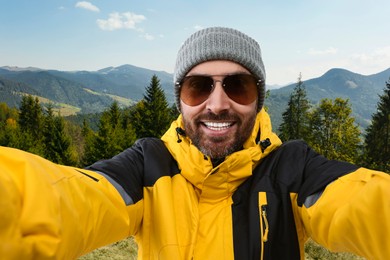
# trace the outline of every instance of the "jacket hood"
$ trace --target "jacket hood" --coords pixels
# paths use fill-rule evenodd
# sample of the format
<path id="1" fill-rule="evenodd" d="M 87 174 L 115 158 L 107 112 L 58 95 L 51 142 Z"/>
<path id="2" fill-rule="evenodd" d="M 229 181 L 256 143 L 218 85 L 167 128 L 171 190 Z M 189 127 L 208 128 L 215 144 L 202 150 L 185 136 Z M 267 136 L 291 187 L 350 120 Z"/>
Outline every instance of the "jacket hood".
<path id="1" fill-rule="evenodd" d="M 251 135 L 245 143 L 242 150 L 233 153 L 226 157 L 223 162 L 214 168 L 210 159 L 204 155 L 194 146 L 189 138 L 177 132 L 176 128 L 184 129 L 181 115 L 173 122 L 168 130 L 161 139 L 162 139 L 170 152 L 177 162 L 182 176 L 200 190 L 203 196 L 209 194 L 212 198 L 230 196 L 245 179 L 252 175 L 252 171 L 262 159 L 275 149 L 281 145 L 281 141 L 272 130 L 271 122 L 268 114 L 262 109 L 257 115 L 255 125 Z M 260 142 L 269 139 L 268 147 L 262 149 Z"/>

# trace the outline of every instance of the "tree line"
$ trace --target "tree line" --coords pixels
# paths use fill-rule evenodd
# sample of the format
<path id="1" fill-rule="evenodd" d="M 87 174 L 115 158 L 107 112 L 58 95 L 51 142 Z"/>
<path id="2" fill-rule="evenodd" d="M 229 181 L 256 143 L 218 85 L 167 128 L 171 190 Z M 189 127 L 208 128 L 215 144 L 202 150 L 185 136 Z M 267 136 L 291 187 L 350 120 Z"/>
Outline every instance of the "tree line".
<path id="1" fill-rule="evenodd" d="M 92 129 L 88 120 L 84 119 L 82 125 L 76 124 L 55 113 L 52 105 L 41 106 L 38 99 L 30 95 L 23 96 L 19 109 L 9 107 L 4 103 L 0 103 L 0 145 L 14 147 L 40 155 L 56 163 L 82 167 L 101 159 L 109 158 L 129 147 L 138 139 L 144 137 L 160 137 L 168 128 L 170 123 L 179 115 L 175 105 L 169 106 L 158 78 L 155 74 L 146 89 L 143 99 L 133 106 L 121 109 L 117 102 L 113 102 L 109 108 L 99 115 L 98 123 L 96 129 Z M 287 106 L 282 115 L 283 120 L 277 131 L 283 141 L 294 139 L 303 139 L 318 152 L 330 159 L 343 160 L 386 172 L 390 172 L 390 79 L 385 84 L 385 88 L 377 105 L 377 110 L 372 116 L 371 125 L 362 133 L 351 114 L 352 110 L 348 100 L 337 98 L 333 100 L 329 99 L 323 99 L 317 104 L 311 104 L 306 95 L 305 87 L 300 75 L 293 91 L 290 95 Z"/>
<path id="2" fill-rule="evenodd" d="M 310 103 L 306 95 L 306 90 L 299 74 L 298 81 L 291 94 L 286 108 L 282 115 L 282 122 L 278 129 L 280 137 L 285 141 L 296 139 L 301 139 L 305 141 L 319 153 L 330 159 L 346 161 L 362 166 L 387 172 L 390 173 L 390 79 L 386 82 L 384 91 L 377 104 L 377 110 L 372 116 L 371 123 L 363 133 L 355 122 L 355 119 L 351 116 L 352 110 L 348 99 L 336 98 L 334 100 L 328 99 L 323 99 L 316 105 Z"/>
<path id="3" fill-rule="evenodd" d="M 19 109 L 9 107 L 4 103 L 0 103 L 0 145 L 21 149 L 44 157 L 56 163 L 67 165 L 82 167 L 89 165 L 96 161 L 114 156 L 132 145 L 136 139 L 144 137 L 160 137 L 168 128 L 173 119 L 179 115 L 175 106 L 169 106 L 158 78 L 154 75 L 146 88 L 146 92 L 143 99 L 134 106 L 121 109 L 118 102 L 114 101 L 109 108 L 99 115 L 96 131 L 91 128 L 89 121 L 85 117 L 81 125 L 76 124 L 55 113 L 52 105 L 41 106 L 38 99 L 30 95 L 23 96 Z"/>

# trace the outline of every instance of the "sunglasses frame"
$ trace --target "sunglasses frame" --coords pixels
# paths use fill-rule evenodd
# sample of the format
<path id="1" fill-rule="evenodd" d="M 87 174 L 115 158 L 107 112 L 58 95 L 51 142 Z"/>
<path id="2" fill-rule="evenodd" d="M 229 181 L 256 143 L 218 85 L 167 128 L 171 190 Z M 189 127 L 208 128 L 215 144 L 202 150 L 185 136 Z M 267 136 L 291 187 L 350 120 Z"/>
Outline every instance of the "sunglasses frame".
<path id="1" fill-rule="evenodd" d="M 251 74 L 243 73 L 234 73 L 234 74 L 212 75 L 190 75 L 183 78 L 180 82 L 175 82 L 175 86 L 179 88 L 179 92 L 180 98 L 184 103 L 190 106 L 195 106 L 199 105 L 208 99 L 211 94 L 214 90 L 216 85 L 216 82 L 220 82 L 224 91 L 229 98 L 235 102 L 244 105 L 250 104 L 252 102 L 257 98 L 257 94 L 254 99 L 249 102 L 241 102 L 236 100 L 240 98 L 238 98 L 234 96 L 232 97 L 228 86 L 226 89 L 226 86 L 224 82 L 227 77 L 237 76 L 241 76 L 250 77 L 254 82 L 256 86 L 256 91 L 258 95 L 260 85 L 262 81 L 262 80 Z M 181 92 L 185 82 L 191 79 L 191 78 L 195 78 L 197 77 L 211 79 L 213 83 L 209 86 L 211 87 L 209 91 L 208 90 L 208 95 L 203 98 L 202 98 L 195 102 L 187 102 L 181 98 Z M 219 80 L 214 79 L 214 77 L 224 77 L 221 79 L 217 79 Z"/>

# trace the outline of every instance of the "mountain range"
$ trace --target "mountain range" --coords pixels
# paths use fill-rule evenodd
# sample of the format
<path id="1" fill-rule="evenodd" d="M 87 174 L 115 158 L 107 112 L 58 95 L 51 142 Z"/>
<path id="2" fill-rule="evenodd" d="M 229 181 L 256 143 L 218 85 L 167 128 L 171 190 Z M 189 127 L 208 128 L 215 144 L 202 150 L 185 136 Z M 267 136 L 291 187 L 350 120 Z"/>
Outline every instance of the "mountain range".
<path id="1" fill-rule="evenodd" d="M 318 105 L 322 99 L 326 98 L 330 99 L 334 99 L 338 97 L 349 100 L 352 110 L 352 115 L 359 126 L 364 129 L 370 124 L 372 114 L 376 112 L 379 95 L 383 95 L 386 86 L 386 82 L 390 82 L 390 68 L 375 74 L 366 76 L 343 69 L 335 68 L 328 71 L 320 77 L 303 81 L 309 101 L 314 105 Z M 290 95 L 296 85 L 296 83 L 277 89 L 270 90 L 270 95 L 264 103 L 269 107 L 269 112 L 274 126 L 278 126 L 283 121 L 281 116 L 285 109 Z"/>
<path id="2" fill-rule="evenodd" d="M 166 72 L 149 70 L 130 65 L 124 65 L 117 67 L 110 67 L 95 71 L 69 71 L 47 70 L 36 68 L 0 67 L 0 102 L 5 102 L 10 106 L 17 106 L 20 102 L 22 94 L 30 94 L 39 97 L 41 103 L 52 103 L 54 107 L 60 109 L 63 115 L 77 113 L 89 113 L 100 112 L 108 107 L 115 100 L 124 107 L 133 104 L 143 98 L 146 88 L 150 83 L 152 76 L 156 75 L 159 79 L 168 101 L 173 103 L 172 75 Z"/>
<path id="3" fill-rule="evenodd" d="M 129 65 L 123 65 L 118 67 L 109 67 L 96 71 L 70 71 L 46 70 L 38 68 L 0 67 L 0 102 L 4 102 L 13 107 L 18 107 L 23 94 L 30 94 L 39 98 L 41 103 L 51 103 L 55 108 L 60 109 L 62 115 L 81 113 L 93 113 L 102 111 L 111 105 L 115 99 L 121 106 L 129 106 L 142 99 L 153 75 L 157 76 L 164 91 L 167 99 L 171 105 L 174 101 L 173 75 L 163 71 L 156 71 Z M 390 80 L 390 69 L 371 75 L 362 75 L 343 69 L 331 69 L 320 77 L 307 80 L 303 82 L 306 89 L 308 99 L 314 104 L 318 104 L 321 99 L 326 98 L 332 99 L 339 97 L 349 100 L 357 123 L 363 128 L 367 127 L 371 119 L 371 115 L 376 111 L 377 102 L 385 87 L 386 81 Z M 281 116 L 286 107 L 289 96 L 296 84 L 295 83 L 276 89 L 270 87 L 270 95 L 265 102 L 272 119 L 272 123 L 276 128 L 281 122 Z"/>

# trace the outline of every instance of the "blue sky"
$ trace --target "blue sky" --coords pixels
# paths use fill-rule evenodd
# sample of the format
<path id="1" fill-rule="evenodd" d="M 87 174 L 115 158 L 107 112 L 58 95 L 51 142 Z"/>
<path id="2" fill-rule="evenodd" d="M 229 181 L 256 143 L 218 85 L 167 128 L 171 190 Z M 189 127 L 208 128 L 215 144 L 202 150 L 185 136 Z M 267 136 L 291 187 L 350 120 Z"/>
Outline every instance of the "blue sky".
<path id="1" fill-rule="evenodd" d="M 175 0 L 96 0 L 84 1 L 62 0 L 0 0 L 0 66 L 35 67 L 70 71 L 77 70 L 97 70 L 107 67 L 128 64 L 150 69 L 166 71 L 172 74 L 177 50 L 185 39 L 197 29 L 212 26 L 224 26 L 236 28 L 248 34 L 260 43 L 266 68 L 268 84 L 283 84 L 295 82 L 301 72 L 303 80 L 318 77 L 331 68 L 344 68 L 360 74 L 368 75 L 380 72 L 390 67 L 390 24 L 389 19 L 390 1 L 386 0 L 368 1 L 364 0 L 282 0 L 199 0 L 195 1 Z"/>

